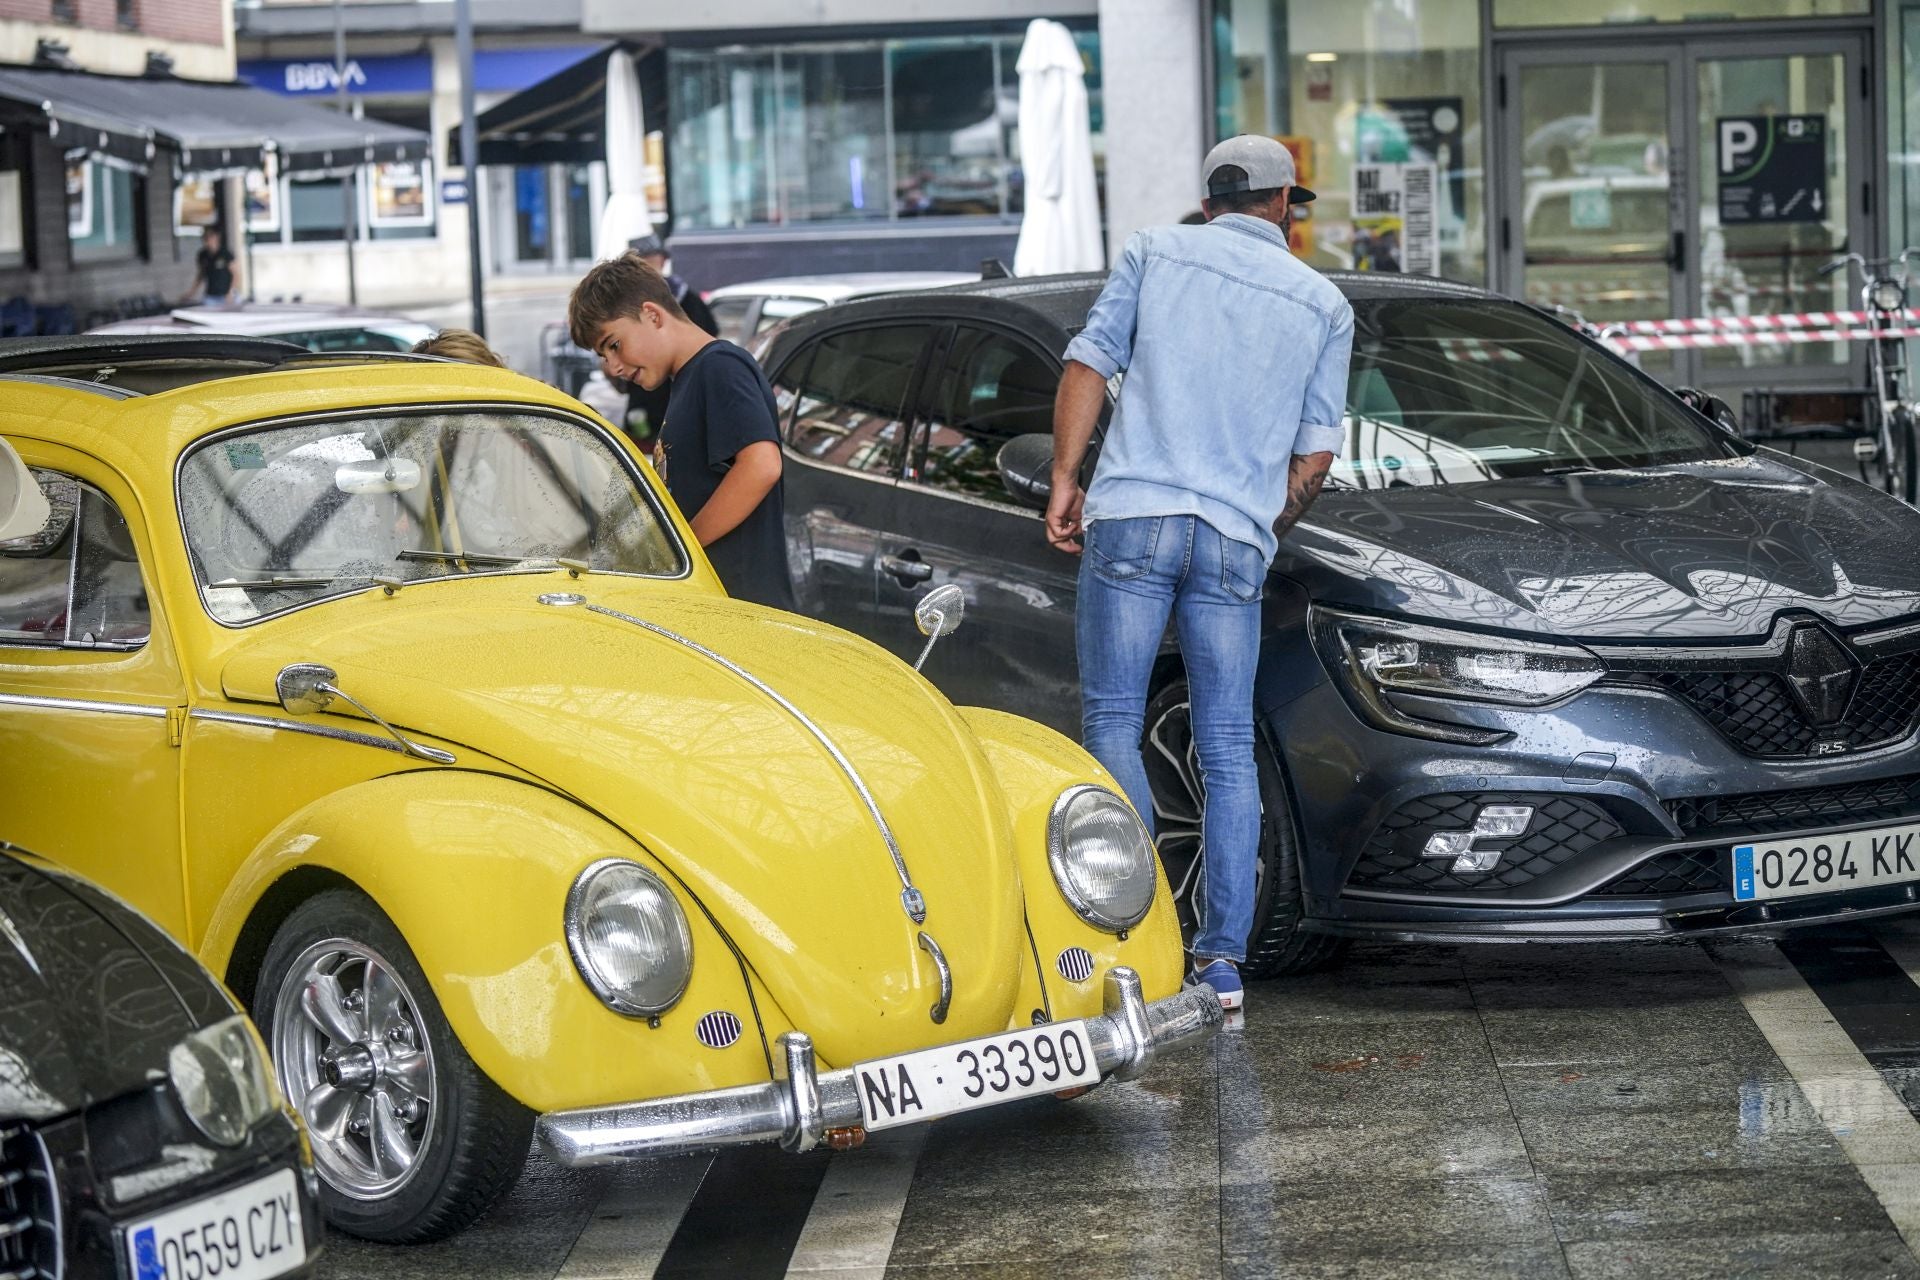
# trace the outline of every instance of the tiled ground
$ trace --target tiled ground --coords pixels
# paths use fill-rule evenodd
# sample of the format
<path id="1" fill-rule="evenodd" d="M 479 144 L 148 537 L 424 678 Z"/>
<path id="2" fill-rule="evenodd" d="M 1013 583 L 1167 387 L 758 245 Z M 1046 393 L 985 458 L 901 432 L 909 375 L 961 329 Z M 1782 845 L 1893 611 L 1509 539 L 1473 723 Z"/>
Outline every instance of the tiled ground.
<path id="1" fill-rule="evenodd" d="M 1920 1150 L 1920 1128 L 1870 1068 L 1799 1084 L 1727 974 L 1752 968 L 1760 988 L 1800 983 L 1772 943 L 1614 947 L 1361 948 L 1336 972 L 1252 987 L 1244 1026 L 1159 1063 L 1147 1078 L 1062 1104 L 1050 1100 L 942 1122 L 926 1132 L 831 1158 L 798 1251 L 712 1263 L 687 1250 L 683 1219 L 706 1162 L 583 1176 L 533 1164 L 526 1182 L 479 1228 L 441 1246 L 395 1251 L 336 1241 L 325 1275 L 617 1276 L 678 1273 L 871 1275 L 926 1276 L 1422 1277 L 1920 1276 L 1920 1265 L 1854 1159 L 1871 1126 L 1895 1163 Z M 1806 1051 L 1861 1062 L 1801 983 Z M 1874 1184 L 1920 1186 L 1920 1166 L 1888 1163 Z M 765 1205 L 740 1203 L 741 1232 L 755 1227 Z M 1892 1065 L 1881 1075 L 1910 1087 L 1914 1067 Z M 1776 1017 L 1773 1036 L 1799 1035 Z"/>

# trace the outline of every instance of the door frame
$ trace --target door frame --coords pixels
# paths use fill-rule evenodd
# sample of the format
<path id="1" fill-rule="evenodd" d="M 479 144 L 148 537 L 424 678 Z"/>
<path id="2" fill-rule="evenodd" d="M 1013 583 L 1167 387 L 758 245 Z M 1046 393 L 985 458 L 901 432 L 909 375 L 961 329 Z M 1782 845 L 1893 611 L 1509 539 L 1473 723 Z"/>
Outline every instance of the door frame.
<path id="1" fill-rule="evenodd" d="M 1684 266 L 1668 273 L 1673 316 L 1688 317 L 1698 314 L 1701 250 L 1701 199 L 1707 187 L 1698 150 L 1698 68 L 1704 61 L 1840 54 L 1851 105 L 1840 182 L 1861 182 L 1867 190 L 1849 189 L 1846 245 L 1871 257 L 1883 252 L 1886 200 L 1883 101 L 1872 89 L 1879 23 L 1875 14 L 1841 20 L 1776 23 L 1667 24 L 1637 31 L 1611 27 L 1496 32 L 1490 41 L 1489 81 L 1493 94 L 1487 158 L 1495 180 L 1487 185 L 1490 277 L 1496 290 L 1519 298 L 1524 275 L 1524 192 L 1517 79 L 1524 67 L 1606 63 L 1664 63 L 1669 80 L 1667 112 L 1669 169 L 1683 178 L 1669 187 L 1669 232 L 1684 232 Z M 1769 370 L 1769 385 L 1827 384 L 1865 385 L 1864 345 L 1855 343 L 1847 366 L 1820 365 Z M 1706 370 L 1692 351 L 1679 350 L 1664 377 L 1675 385 L 1748 386 L 1754 379 L 1742 368 Z"/>

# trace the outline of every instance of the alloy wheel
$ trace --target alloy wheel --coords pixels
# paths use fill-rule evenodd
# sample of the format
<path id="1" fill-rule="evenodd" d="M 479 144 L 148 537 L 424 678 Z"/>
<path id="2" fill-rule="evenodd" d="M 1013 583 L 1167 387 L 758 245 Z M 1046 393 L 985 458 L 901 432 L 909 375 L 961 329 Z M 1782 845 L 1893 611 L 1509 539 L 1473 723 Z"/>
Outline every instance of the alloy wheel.
<path id="1" fill-rule="evenodd" d="M 413 997 L 391 964 L 370 948 L 348 938 L 327 938 L 308 946 L 288 969 L 272 1005 L 272 1056 L 284 1094 L 293 1101 L 310 1133 L 316 1163 L 328 1183 L 343 1195 L 368 1201 L 393 1194 L 419 1169 L 431 1131 L 431 1117 L 439 1099 L 433 1056 Z"/>
<path id="2" fill-rule="evenodd" d="M 1205 890 L 1203 816 L 1206 792 L 1192 731 L 1190 701 L 1182 700 L 1166 706 L 1146 728 L 1143 754 L 1152 797 L 1156 847 L 1170 886 L 1184 943 L 1190 949 L 1204 905 Z M 1265 871 L 1264 859 L 1256 859 L 1256 900 Z"/>

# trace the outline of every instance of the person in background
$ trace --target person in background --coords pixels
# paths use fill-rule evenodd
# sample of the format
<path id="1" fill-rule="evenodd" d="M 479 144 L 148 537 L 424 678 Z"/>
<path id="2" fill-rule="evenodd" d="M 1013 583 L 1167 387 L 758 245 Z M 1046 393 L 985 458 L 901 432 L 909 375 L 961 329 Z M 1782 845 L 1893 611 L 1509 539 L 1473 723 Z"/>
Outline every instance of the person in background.
<path id="1" fill-rule="evenodd" d="M 724 587 L 734 597 L 791 611 L 794 605 L 786 555 L 781 454 L 774 393 L 758 363 L 741 347 L 708 334 L 687 317 L 669 281 L 634 251 L 594 266 L 575 288 L 567 309 L 571 340 L 600 357 L 607 377 L 625 379 L 650 392 L 672 385 L 654 463 Z"/>
<path id="2" fill-rule="evenodd" d="M 1191 690 L 1191 724 L 1204 787 L 1203 835 L 1205 894 L 1192 947 L 1195 981 L 1213 988 L 1225 1009 L 1242 1007 L 1240 972 L 1254 918 L 1261 823 L 1253 703 L 1263 588 L 1277 545 L 1316 498 L 1342 443 L 1354 314 L 1338 288 L 1289 252 L 1292 209 L 1315 196 L 1299 184 L 1290 151 L 1272 138 L 1244 134 L 1216 145 L 1202 165 L 1206 225 L 1147 229 L 1130 237 L 1081 333 L 1070 342 L 1055 407 L 1052 483 L 1045 521 L 1050 543 L 1082 557 L 1076 615 L 1084 744 L 1117 779 L 1150 832 L 1155 819 L 1141 748 L 1148 686 L 1171 619 Z M 1106 400 L 1108 381 L 1126 371 L 1090 490 L 1080 489 L 1080 469 Z"/>
<path id="3" fill-rule="evenodd" d="M 233 299 L 234 288 L 233 255 L 225 246 L 223 235 L 217 227 L 206 227 L 202 234 L 202 246 L 196 256 L 196 273 L 188 292 L 188 302 L 196 300 L 208 305 L 228 305 Z"/>
<path id="4" fill-rule="evenodd" d="M 670 257 L 666 245 L 658 236 L 650 234 L 630 241 L 630 249 L 666 280 L 676 302 L 689 321 L 710 335 L 718 336 L 719 325 L 703 298 L 682 278 L 672 273 Z M 636 385 L 630 390 L 626 426 L 630 435 L 644 452 L 651 453 L 661 433 L 671 388 L 665 384 L 651 392 Z"/>
<path id="5" fill-rule="evenodd" d="M 471 330 L 463 328 L 446 328 L 416 343 L 411 349 L 413 353 L 502 368 L 508 367 L 503 358 L 489 346 L 481 336 Z"/>

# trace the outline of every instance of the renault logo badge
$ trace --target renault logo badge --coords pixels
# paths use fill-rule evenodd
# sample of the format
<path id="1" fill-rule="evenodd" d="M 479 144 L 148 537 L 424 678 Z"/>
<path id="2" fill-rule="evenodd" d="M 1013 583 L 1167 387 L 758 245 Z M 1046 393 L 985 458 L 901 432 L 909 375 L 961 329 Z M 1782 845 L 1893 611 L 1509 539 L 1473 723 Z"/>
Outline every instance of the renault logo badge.
<path id="1" fill-rule="evenodd" d="M 1843 720 L 1857 681 L 1858 668 L 1851 656 L 1831 634 L 1817 624 L 1803 623 L 1793 629 L 1787 643 L 1785 677 L 1812 723 L 1819 726 L 1835 725 Z"/>

